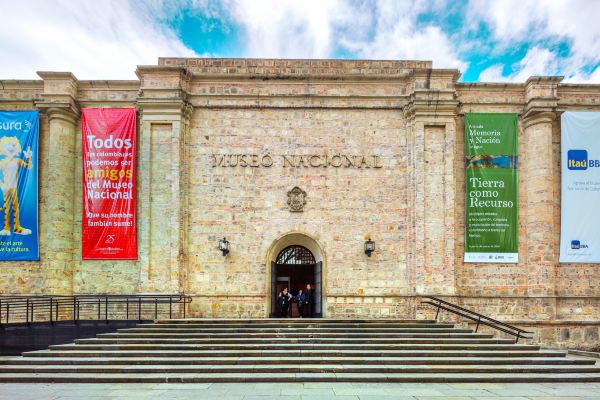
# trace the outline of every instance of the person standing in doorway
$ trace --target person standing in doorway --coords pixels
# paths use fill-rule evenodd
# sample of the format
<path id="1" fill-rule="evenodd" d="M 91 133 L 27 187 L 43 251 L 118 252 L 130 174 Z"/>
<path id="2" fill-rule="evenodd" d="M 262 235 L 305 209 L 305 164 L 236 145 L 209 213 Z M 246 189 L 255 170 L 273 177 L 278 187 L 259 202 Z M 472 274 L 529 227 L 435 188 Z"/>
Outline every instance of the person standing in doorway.
<path id="1" fill-rule="evenodd" d="M 314 316 L 314 302 L 315 296 L 314 291 L 311 286 L 311 284 L 307 284 L 306 287 L 305 299 L 306 303 L 307 315 L 308 318 L 313 318 Z"/>
<path id="2" fill-rule="evenodd" d="M 306 295 L 304 294 L 302 289 L 301 288 L 296 296 L 295 295 L 296 302 L 298 306 L 299 317 L 302 318 L 304 314 L 304 307 L 306 303 Z"/>
<path id="3" fill-rule="evenodd" d="M 278 300 L 281 311 L 281 317 L 284 318 L 288 318 L 289 316 L 289 312 L 290 300 L 292 299 L 292 295 L 288 292 L 288 288 L 286 287 L 280 292 L 278 296 Z"/>

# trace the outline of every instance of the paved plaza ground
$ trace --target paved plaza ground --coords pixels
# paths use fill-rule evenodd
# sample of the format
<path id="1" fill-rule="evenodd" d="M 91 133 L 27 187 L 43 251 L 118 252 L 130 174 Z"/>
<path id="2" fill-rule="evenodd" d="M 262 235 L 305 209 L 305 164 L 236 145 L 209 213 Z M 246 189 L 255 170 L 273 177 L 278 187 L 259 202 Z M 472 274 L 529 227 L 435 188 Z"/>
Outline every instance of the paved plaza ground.
<path id="1" fill-rule="evenodd" d="M 42 400 L 69 400 L 132 399 L 257 400 L 275 399 L 286 400 L 390 400 L 413 399 L 457 399 L 548 400 L 552 399 L 573 400 L 577 399 L 600 400 L 600 383 L 533 383 L 521 384 L 499 383 L 436 383 L 430 384 L 414 383 L 250 383 L 164 384 L 122 384 L 0 384 L 0 400 Z"/>

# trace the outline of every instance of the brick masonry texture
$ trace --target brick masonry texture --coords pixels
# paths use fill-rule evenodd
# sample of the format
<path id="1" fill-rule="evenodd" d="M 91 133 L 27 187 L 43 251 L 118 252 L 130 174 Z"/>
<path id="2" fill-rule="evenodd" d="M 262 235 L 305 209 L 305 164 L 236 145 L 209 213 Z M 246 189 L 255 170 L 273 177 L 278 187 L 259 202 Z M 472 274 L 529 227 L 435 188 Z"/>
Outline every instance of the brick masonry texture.
<path id="1" fill-rule="evenodd" d="M 563 84 L 560 77 L 533 77 L 520 84 L 458 83 L 459 71 L 434 69 L 429 61 L 191 59 L 162 57 L 155 66 L 138 66 L 136 81 L 79 81 L 69 72 L 40 72 L 40 81 L 0 80 L 0 109 L 40 109 L 40 262 L 0 263 L 0 294 L 139 293 L 187 293 L 194 296 L 190 315 L 201 317 L 266 317 L 269 313 L 270 260 L 280 238 L 292 233 L 317 243 L 324 266 L 324 314 L 328 317 L 431 317 L 431 310 L 419 305 L 422 295 L 439 295 L 480 312 L 536 330 L 536 341 L 546 345 L 590 348 L 598 345 L 600 318 L 600 268 L 596 265 L 558 263 L 560 220 L 560 114 L 567 110 L 600 110 L 600 86 Z M 81 261 L 81 125 L 79 109 L 83 107 L 136 107 L 138 111 L 138 261 Z M 463 264 L 465 208 L 463 117 L 464 112 L 514 112 L 519 114 L 519 264 Z M 307 158 L 298 168 L 283 165 L 282 156 L 377 156 L 382 167 L 311 167 Z M 217 157 L 230 157 L 244 154 L 251 165 L 253 156 L 271 155 L 273 166 L 214 166 Z M 287 192 L 296 185 L 308 193 L 304 213 L 291 213 L 287 204 Z M 224 258 L 217 249 L 217 240 L 225 235 L 231 242 L 232 252 Z M 376 242 L 377 249 L 369 259 L 362 251 L 366 234 Z"/>

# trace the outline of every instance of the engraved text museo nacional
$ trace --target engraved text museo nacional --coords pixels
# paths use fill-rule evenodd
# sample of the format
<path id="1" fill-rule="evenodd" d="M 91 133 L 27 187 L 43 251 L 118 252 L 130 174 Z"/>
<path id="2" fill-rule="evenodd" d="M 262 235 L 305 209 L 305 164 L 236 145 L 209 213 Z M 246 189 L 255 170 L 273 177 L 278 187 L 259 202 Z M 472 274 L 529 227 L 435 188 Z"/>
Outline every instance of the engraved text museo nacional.
<path id="1" fill-rule="evenodd" d="M 213 167 L 271 167 L 275 165 L 279 165 L 285 167 L 298 168 L 302 167 L 323 168 L 329 167 L 340 168 L 382 168 L 381 157 L 376 155 L 366 155 L 326 154 L 298 155 L 272 155 L 267 153 L 259 155 L 255 154 L 214 154 L 210 156 Z"/>

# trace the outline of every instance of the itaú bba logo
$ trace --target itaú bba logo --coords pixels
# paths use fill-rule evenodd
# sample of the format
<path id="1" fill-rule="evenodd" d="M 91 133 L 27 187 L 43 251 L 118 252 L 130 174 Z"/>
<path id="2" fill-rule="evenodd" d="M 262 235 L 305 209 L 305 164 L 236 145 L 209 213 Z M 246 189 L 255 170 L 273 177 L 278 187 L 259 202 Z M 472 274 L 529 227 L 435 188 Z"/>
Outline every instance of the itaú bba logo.
<path id="1" fill-rule="evenodd" d="M 587 150 L 568 150 L 567 157 L 567 165 L 569 170 L 586 170 L 590 168 L 600 167 L 600 160 L 593 160 L 588 159 L 588 154 Z"/>
<path id="2" fill-rule="evenodd" d="M 582 244 L 580 240 L 572 240 L 571 243 L 571 249 L 575 250 L 584 249 L 585 249 L 589 247 L 587 244 Z"/>

